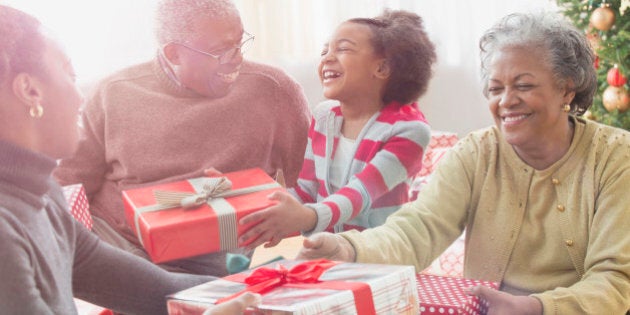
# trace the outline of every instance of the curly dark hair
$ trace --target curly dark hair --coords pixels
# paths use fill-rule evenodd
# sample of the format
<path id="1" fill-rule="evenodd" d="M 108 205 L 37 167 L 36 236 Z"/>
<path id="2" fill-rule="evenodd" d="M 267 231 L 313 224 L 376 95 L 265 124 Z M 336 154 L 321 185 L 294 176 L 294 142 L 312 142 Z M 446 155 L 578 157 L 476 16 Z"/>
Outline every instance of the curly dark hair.
<path id="1" fill-rule="evenodd" d="M 489 64 L 495 53 L 506 47 L 521 47 L 529 51 L 542 51 L 544 55 L 544 60 L 553 74 L 557 87 L 566 84 L 569 80 L 573 82 L 575 95 L 571 103 L 571 113 L 581 115 L 591 106 L 594 94 L 597 88 L 597 81 L 594 60 L 595 56 L 584 34 L 568 21 L 561 16 L 554 13 L 543 12 L 541 13 L 516 13 L 506 16 L 488 30 L 481 38 L 479 42 L 481 62 L 481 73 L 484 86 L 484 96 L 488 93 L 487 89 L 489 72 Z"/>
<path id="2" fill-rule="evenodd" d="M 23 72 L 34 73 L 39 73 L 43 72 L 42 65 L 43 47 L 45 47 L 45 39 L 41 29 L 41 23 L 35 18 L 19 10 L 0 4 L 0 86 L 5 84 L 13 75 Z"/>
<path id="3" fill-rule="evenodd" d="M 432 73 L 432 66 L 437 59 L 434 46 L 424 29 L 422 18 L 414 13 L 402 10 L 393 10 L 385 9 L 381 15 L 373 18 L 354 18 L 347 21 L 349 22 L 367 25 L 372 31 L 372 43 L 376 53 L 384 56 L 391 70 L 390 78 L 385 88 L 383 99 L 385 104 L 395 101 L 404 104 L 413 102 L 426 92 Z"/>

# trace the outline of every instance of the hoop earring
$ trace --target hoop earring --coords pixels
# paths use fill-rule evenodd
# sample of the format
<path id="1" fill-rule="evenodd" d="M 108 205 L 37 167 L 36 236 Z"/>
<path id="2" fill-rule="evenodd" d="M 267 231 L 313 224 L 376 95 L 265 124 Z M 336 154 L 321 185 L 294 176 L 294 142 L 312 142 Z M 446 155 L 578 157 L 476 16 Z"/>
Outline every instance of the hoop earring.
<path id="1" fill-rule="evenodd" d="M 571 105 L 569 104 L 565 104 L 564 106 L 563 104 L 562 110 L 563 112 L 568 113 L 571 111 Z"/>
<path id="2" fill-rule="evenodd" d="M 29 110 L 29 113 L 32 118 L 36 118 L 37 119 L 42 117 L 43 115 L 43 107 L 39 104 L 34 105 L 36 106 L 31 106 Z"/>

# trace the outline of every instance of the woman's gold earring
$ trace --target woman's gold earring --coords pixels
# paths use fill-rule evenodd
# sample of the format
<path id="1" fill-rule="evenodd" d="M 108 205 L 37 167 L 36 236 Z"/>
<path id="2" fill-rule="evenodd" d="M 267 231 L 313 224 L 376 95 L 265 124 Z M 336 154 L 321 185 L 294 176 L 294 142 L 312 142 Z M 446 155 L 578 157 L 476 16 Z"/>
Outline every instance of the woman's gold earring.
<path id="1" fill-rule="evenodd" d="M 571 110 L 571 105 L 567 104 L 565 104 L 562 108 L 562 109 L 565 113 L 569 113 Z"/>
<path id="2" fill-rule="evenodd" d="M 30 116 L 34 118 L 41 118 L 43 115 L 43 108 L 40 104 L 36 104 L 35 106 L 30 107 L 29 112 Z"/>

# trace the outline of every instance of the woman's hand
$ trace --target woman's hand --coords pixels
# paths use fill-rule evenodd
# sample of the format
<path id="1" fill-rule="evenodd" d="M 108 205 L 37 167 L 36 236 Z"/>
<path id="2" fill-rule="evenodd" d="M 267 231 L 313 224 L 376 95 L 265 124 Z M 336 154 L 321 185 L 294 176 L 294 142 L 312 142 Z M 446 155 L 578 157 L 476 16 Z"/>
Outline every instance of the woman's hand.
<path id="1" fill-rule="evenodd" d="M 261 295 L 249 292 L 247 292 L 234 299 L 221 304 L 211 308 L 204 312 L 203 315 L 233 315 L 244 314 L 247 308 L 255 307 L 261 303 Z"/>
<path id="2" fill-rule="evenodd" d="M 303 247 L 298 254 L 297 259 L 302 259 L 307 260 L 321 258 L 325 258 L 330 260 L 354 262 L 356 254 L 354 248 L 350 242 L 340 235 L 324 232 L 315 234 L 308 238 L 304 239 L 303 243 Z"/>
<path id="3" fill-rule="evenodd" d="M 539 315 L 543 314 L 543 310 L 541 302 L 536 298 L 528 296 L 516 296 L 480 285 L 466 289 L 466 293 L 486 300 L 489 304 L 488 315 L 506 314 L 517 315 Z"/>
<path id="4" fill-rule="evenodd" d="M 285 192 L 277 191 L 268 196 L 270 200 L 278 201 L 277 204 L 260 211 L 255 212 L 244 217 L 238 223 L 242 225 L 255 224 L 239 237 L 239 244 L 246 246 L 249 250 L 265 243 L 265 247 L 271 247 L 277 245 L 283 238 L 302 231 L 309 231 L 313 229 L 317 222 L 317 215 L 315 211 L 303 205 L 291 195 Z"/>

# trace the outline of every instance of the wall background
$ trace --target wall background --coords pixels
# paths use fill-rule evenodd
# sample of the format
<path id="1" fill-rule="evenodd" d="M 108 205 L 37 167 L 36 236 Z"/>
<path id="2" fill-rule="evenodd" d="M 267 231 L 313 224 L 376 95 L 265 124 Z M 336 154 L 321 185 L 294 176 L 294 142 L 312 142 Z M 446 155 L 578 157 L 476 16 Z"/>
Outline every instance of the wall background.
<path id="1" fill-rule="evenodd" d="M 437 49 L 438 60 L 428 92 L 420 100 L 420 106 L 434 129 L 454 131 L 461 136 L 472 130 L 492 124 L 479 84 L 477 40 L 485 30 L 505 14 L 518 11 L 556 10 L 554 0 L 462 0 L 458 1 L 422 0 L 234 0 L 241 12 L 245 29 L 257 36 L 254 46 L 247 54 L 247 58 L 276 65 L 284 69 L 301 83 L 312 106 L 322 100 L 316 69 L 322 45 L 340 22 L 352 17 L 369 17 L 377 15 L 385 8 L 411 10 L 422 16 L 427 30 Z M 153 34 L 153 19 L 156 0 L 110 0 L 106 1 L 88 0 L 0 0 L 1 4 L 6 4 L 33 14 L 54 31 L 66 46 L 77 72 L 79 84 L 89 85 L 100 77 L 123 67 L 152 58 L 157 50 Z"/>

